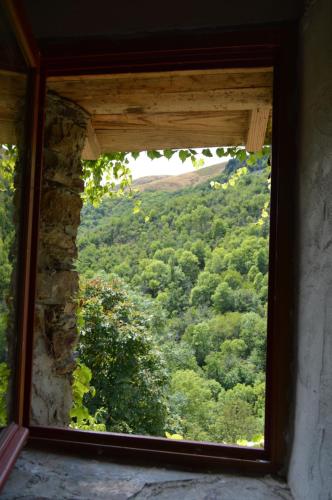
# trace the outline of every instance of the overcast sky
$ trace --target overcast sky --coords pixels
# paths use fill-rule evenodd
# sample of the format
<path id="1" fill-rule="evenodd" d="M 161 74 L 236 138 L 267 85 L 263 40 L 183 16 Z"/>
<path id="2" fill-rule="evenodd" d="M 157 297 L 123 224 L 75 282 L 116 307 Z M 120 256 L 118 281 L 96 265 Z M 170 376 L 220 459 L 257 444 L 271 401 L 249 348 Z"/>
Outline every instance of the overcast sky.
<path id="1" fill-rule="evenodd" d="M 142 152 L 137 160 L 132 160 L 129 165 L 134 179 L 152 175 L 177 175 L 195 170 L 190 159 L 187 159 L 183 164 L 176 153 L 169 161 L 165 158 L 150 160 L 147 156 L 145 152 Z M 215 148 L 211 148 L 211 152 L 215 155 L 211 158 L 207 157 L 203 157 L 205 162 L 204 167 L 208 166 L 226 161 L 227 161 L 227 158 L 219 158 L 215 153 Z M 201 152 L 201 149 L 195 148 L 196 152 Z"/>

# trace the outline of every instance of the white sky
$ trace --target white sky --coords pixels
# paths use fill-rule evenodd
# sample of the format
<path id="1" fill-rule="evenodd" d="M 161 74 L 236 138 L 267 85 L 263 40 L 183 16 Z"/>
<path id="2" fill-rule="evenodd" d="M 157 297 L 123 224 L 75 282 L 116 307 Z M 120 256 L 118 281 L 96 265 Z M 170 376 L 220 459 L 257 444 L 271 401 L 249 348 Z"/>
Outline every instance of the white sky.
<path id="1" fill-rule="evenodd" d="M 140 156 L 135 161 L 134 159 L 130 160 L 129 166 L 132 172 L 133 179 L 153 175 L 178 175 L 195 170 L 190 159 L 187 159 L 183 164 L 180 160 L 177 153 L 169 160 L 162 158 L 151 160 L 147 157 L 146 152 L 141 152 Z M 214 156 L 210 158 L 208 157 L 198 156 L 204 158 L 204 167 L 227 161 L 228 157 L 220 158 L 215 154 L 215 148 L 210 148 Z M 195 148 L 196 152 L 201 152 L 203 149 Z"/>

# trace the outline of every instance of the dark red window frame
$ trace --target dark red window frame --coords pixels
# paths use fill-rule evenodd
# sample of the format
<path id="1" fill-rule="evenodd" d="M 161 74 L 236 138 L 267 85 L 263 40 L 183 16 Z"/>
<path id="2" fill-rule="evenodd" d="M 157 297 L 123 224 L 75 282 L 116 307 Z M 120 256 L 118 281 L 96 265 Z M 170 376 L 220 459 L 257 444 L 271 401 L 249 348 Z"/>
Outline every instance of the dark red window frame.
<path id="1" fill-rule="evenodd" d="M 29 443 L 43 447 L 97 454 L 117 459 L 135 461 L 141 463 L 145 461 L 202 469 L 223 469 L 227 467 L 243 471 L 266 473 L 279 470 L 285 463 L 287 452 L 286 433 L 290 423 L 289 406 L 291 395 L 292 327 L 291 319 L 292 299 L 292 254 L 295 151 L 294 137 L 295 123 L 295 45 L 297 25 L 267 29 L 240 30 L 210 35 L 190 34 L 118 42 L 81 40 L 74 43 L 50 43 L 40 46 L 41 58 L 39 63 L 37 50 L 33 50 L 34 42 L 28 35 L 18 11 L 10 9 L 25 52 L 29 54 L 33 85 L 32 98 L 32 124 L 30 130 L 31 156 L 31 177 L 27 192 L 27 208 L 30 214 L 26 237 L 25 277 L 22 296 L 21 333 L 21 363 L 17 419 L 17 429 L 29 435 Z M 151 72 L 192 69 L 262 67 L 271 65 L 274 69 L 272 182 L 271 202 L 269 290 L 265 449 L 253 449 L 217 444 L 170 440 L 159 438 L 31 426 L 29 422 L 31 388 L 34 303 L 37 251 L 40 186 L 42 167 L 44 101 L 47 76 Z M 2 447 L 0 442 L 0 481 L 2 462 Z M 7 438 L 7 449 L 8 443 L 14 443 L 13 438 Z"/>
<path id="2" fill-rule="evenodd" d="M 21 262 L 20 285 L 18 301 L 18 345 L 14 385 L 15 394 L 13 396 L 14 405 L 13 412 L 13 419 L 6 428 L 2 430 L 0 437 L 0 492 L 21 450 L 27 441 L 29 432 L 24 422 L 27 383 L 30 383 L 30 379 L 26 379 L 27 369 L 31 355 L 32 341 L 32 331 L 29 327 L 34 301 L 34 290 L 33 283 L 35 274 L 33 248 L 33 242 L 37 236 L 35 222 L 37 211 L 36 181 L 38 177 L 38 166 L 39 161 L 37 157 L 37 136 L 40 95 L 40 56 L 38 48 L 31 35 L 21 11 L 16 5 L 16 3 L 9 0 L 3 0 L 3 5 L 7 12 L 10 26 L 16 38 L 26 63 L 28 84 L 27 95 L 25 151 L 23 153 L 26 164 L 27 173 L 23 189 L 23 208 L 25 213 L 20 256 Z"/>

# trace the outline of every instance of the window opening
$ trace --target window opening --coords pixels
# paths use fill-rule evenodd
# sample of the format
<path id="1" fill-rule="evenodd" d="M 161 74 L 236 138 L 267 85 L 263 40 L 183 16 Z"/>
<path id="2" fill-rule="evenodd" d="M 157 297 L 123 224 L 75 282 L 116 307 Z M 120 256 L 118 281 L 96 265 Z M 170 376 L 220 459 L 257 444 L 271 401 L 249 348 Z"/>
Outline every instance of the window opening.
<path id="1" fill-rule="evenodd" d="M 80 364 L 74 373 L 76 397 L 71 426 L 76 427 L 193 440 L 262 447 L 264 439 L 265 374 L 267 292 L 268 285 L 269 177 L 268 155 L 259 155 L 248 162 L 218 157 L 216 151 L 205 148 L 204 152 L 211 166 L 192 167 L 190 160 L 182 164 L 177 152 L 173 162 L 178 169 L 185 168 L 190 172 L 171 176 L 161 175 L 160 158 L 150 162 L 146 154 L 141 161 L 141 174 L 132 160 L 128 165 L 141 176 L 133 181 L 134 195 L 104 199 L 97 208 L 87 201 L 83 207 L 78 239 L 79 255 L 77 267 L 81 282 L 81 304 L 79 317 L 82 328 L 77 351 Z M 193 158 L 203 160 L 204 153 Z"/>
<path id="2" fill-rule="evenodd" d="M 45 159 L 43 184 L 36 314 L 37 321 L 32 408 L 32 424 L 67 426 L 75 428 L 165 437 L 176 440 L 189 440 L 258 447 L 263 447 L 264 431 L 270 185 L 270 149 L 262 147 L 270 140 L 272 72 L 268 70 L 235 70 L 198 75 L 194 73 L 150 76 L 151 81 L 126 77 L 70 81 L 54 78 L 49 81 L 45 133 Z M 192 173 L 163 177 L 153 169 L 162 158 L 195 167 Z M 130 182 L 131 169 L 143 158 L 142 142 L 156 148 L 146 149 L 145 164 L 152 160 L 149 176 Z M 117 146 L 132 153 L 110 153 Z M 247 154 L 242 144 L 257 154 Z M 106 198 L 111 185 L 113 197 Z"/>

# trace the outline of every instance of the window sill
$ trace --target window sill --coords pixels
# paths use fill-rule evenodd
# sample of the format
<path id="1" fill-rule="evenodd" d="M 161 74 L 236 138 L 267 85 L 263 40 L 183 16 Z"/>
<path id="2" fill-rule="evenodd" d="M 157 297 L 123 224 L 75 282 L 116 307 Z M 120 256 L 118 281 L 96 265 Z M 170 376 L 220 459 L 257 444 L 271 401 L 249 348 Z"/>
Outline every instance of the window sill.
<path id="1" fill-rule="evenodd" d="M 72 454 L 58 453 L 39 450 L 30 445 L 20 456 L 3 493 L 3 499 L 14 498 L 24 492 L 28 497 L 59 498 L 67 497 L 83 500 L 89 499 L 130 498 L 142 499 L 149 498 L 190 498 L 194 500 L 201 498 L 217 498 L 224 497 L 232 500 L 249 497 L 253 500 L 262 498 L 291 500 L 292 497 L 286 484 L 268 476 L 260 477 L 249 477 L 233 474 L 207 474 L 179 471 L 139 465 L 127 465 L 115 463 L 99 458 L 95 460 Z"/>

